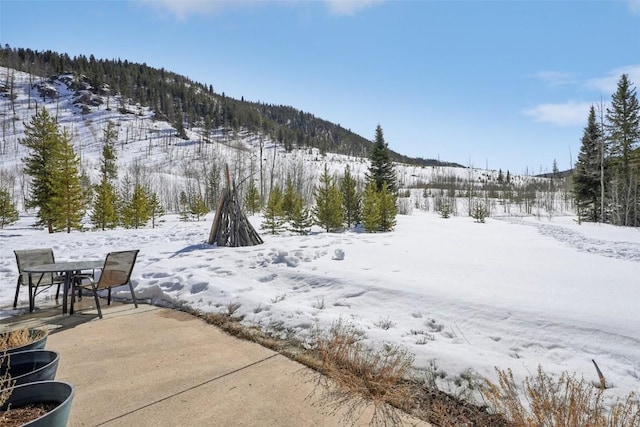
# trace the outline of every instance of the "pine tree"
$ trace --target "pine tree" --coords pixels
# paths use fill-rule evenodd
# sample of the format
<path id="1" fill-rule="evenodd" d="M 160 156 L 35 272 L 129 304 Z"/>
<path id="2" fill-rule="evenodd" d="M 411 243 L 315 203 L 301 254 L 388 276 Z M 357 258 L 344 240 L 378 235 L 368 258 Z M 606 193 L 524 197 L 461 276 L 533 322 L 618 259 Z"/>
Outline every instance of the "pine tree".
<path id="1" fill-rule="evenodd" d="M 379 229 L 384 232 L 393 230 L 396 224 L 396 219 L 397 211 L 396 200 L 394 195 L 387 186 L 385 181 L 382 188 L 378 193 L 379 208 L 380 216 L 380 224 Z"/>
<path id="2" fill-rule="evenodd" d="M 476 201 L 473 205 L 471 217 L 475 219 L 477 223 L 485 223 L 485 219 L 487 215 L 487 210 L 483 202 Z"/>
<path id="3" fill-rule="evenodd" d="M 10 225 L 18 221 L 19 217 L 19 214 L 12 200 L 10 193 L 4 188 L 0 188 L 0 229 L 3 229 L 5 226 Z"/>
<path id="4" fill-rule="evenodd" d="M 324 171 L 320 177 L 320 181 L 314 192 L 316 204 L 313 212 L 316 224 L 324 228 L 328 232 L 340 229 L 343 225 L 344 213 L 342 209 L 342 197 L 333 179 L 329 174 L 327 165 L 325 163 Z"/>
<path id="5" fill-rule="evenodd" d="M 68 134 L 65 129 L 60 137 L 61 137 L 59 150 L 53 154 L 53 161 L 55 166 L 52 173 L 51 181 L 52 189 L 51 196 L 48 202 L 48 208 L 51 212 L 52 224 L 55 231 L 63 230 L 70 234 L 71 229 L 77 229 L 81 228 L 81 220 L 84 214 L 85 198 L 85 194 L 81 186 L 79 170 L 80 161 L 73 148 Z"/>
<path id="6" fill-rule="evenodd" d="M 283 230 L 283 226 L 285 222 L 284 217 L 284 212 L 282 207 L 283 197 L 282 190 L 278 187 L 274 187 L 270 193 L 264 213 L 264 219 L 261 225 L 262 229 L 266 230 L 273 235 L 278 234 Z"/>
<path id="7" fill-rule="evenodd" d="M 363 227 L 366 232 L 379 232 L 381 224 L 380 201 L 380 194 L 377 190 L 376 185 L 374 181 L 370 181 L 365 188 L 362 198 L 362 223 Z"/>
<path id="8" fill-rule="evenodd" d="M 303 235 L 307 235 L 310 231 L 313 224 L 313 219 L 308 208 L 305 207 L 303 198 L 299 195 L 294 199 L 292 210 L 289 217 L 290 225 L 290 231 Z"/>
<path id="9" fill-rule="evenodd" d="M 96 185 L 91 218 L 93 225 L 103 230 L 106 228 L 115 228 L 119 222 L 118 211 L 118 197 L 115 185 L 117 177 L 117 172 L 115 144 L 117 140 L 118 134 L 115 122 L 109 121 L 103 133 L 104 140 L 100 162 L 100 183 Z"/>
<path id="10" fill-rule="evenodd" d="M 46 108 L 41 108 L 31 119 L 29 123 L 25 125 L 24 137 L 19 142 L 31 151 L 24 161 L 24 172 L 31 177 L 31 183 L 29 199 L 26 204 L 26 208 L 38 208 L 36 226 L 46 226 L 50 234 L 54 232 L 53 220 L 55 216 L 51 210 L 54 206 L 50 203 L 54 193 L 54 186 L 53 179 L 56 166 L 55 161 L 61 148 L 61 139 L 57 124 L 54 118 L 50 116 Z"/>
<path id="11" fill-rule="evenodd" d="M 150 218 L 152 222 L 152 228 L 155 228 L 156 223 L 156 219 L 164 215 L 165 213 L 165 209 L 161 204 L 157 195 L 158 194 L 154 192 L 149 195 L 149 206 Z"/>
<path id="12" fill-rule="evenodd" d="M 560 172 L 557 164 L 557 160 L 555 159 L 553 160 L 552 169 L 552 179 L 559 179 L 560 177 Z"/>
<path id="13" fill-rule="evenodd" d="M 136 184 L 135 186 L 130 200 L 126 201 L 123 208 L 122 217 L 123 225 L 127 228 L 132 228 L 137 229 L 146 225 L 151 217 L 151 213 L 149 197 L 148 193 L 140 184 Z"/>
<path id="14" fill-rule="evenodd" d="M 290 220 L 294 209 L 294 206 L 299 196 L 293 184 L 292 180 L 288 179 L 283 196 L 283 201 L 282 205 L 285 218 Z"/>
<path id="15" fill-rule="evenodd" d="M 245 209 L 253 215 L 261 210 L 261 199 L 260 194 L 255 184 L 254 180 L 250 180 L 248 186 L 244 199 Z"/>
<path id="16" fill-rule="evenodd" d="M 189 211 L 192 216 L 196 218 L 196 221 L 200 221 L 200 218 L 208 213 L 209 209 L 206 204 L 203 197 L 199 194 L 196 194 L 192 199 L 189 207 Z"/>
<path id="17" fill-rule="evenodd" d="M 386 183 L 389 190 L 394 194 L 397 192 L 396 176 L 393 164 L 390 158 L 388 146 L 384 139 L 382 128 L 379 124 L 376 129 L 374 144 L 370 157 L 370 164 L 367 178 L 375 182 L 377 191 L 381 190 L 384 182 Z"/>
<path id="18" fill-rule="evenodd" d="M 189 199 L 185 191 L 181 191 L 179 198 L 179 212 L 180 214 L 179 219 L 182 221 L 189 221 L 190 217 L 189 203 Z"/>
<path id="19" fill-rule="evenodd" d="M 609 153 L 615 181 L 612 186 L 612 195 L 616 201 L 614 222 L 619 225 L 638 225 L 637 203 L 632 195 L 637 192 L 638 178 L 632 171 L 632 164 L 638 169 L 638 153 L 637 148 L 640 137 L 640 107 L 636 95 L 636 91 L 629 79 L 627 74 L 623 74 L 619 80 L 616 93 L 612 96 L 611 107 L 607 109 L 606 117 L 607 121 L 606 128 L 609 145 Z"/>
<path id="20" fill-rule="evenodd" d="M 354 225 L 360 222 L 361 204 L 361 197 L 357 190 L 357 183 L 355 178 L 351 174 L 349 165 L 346 165 L 343 177 L 340 183 L 340 193 L 341 191 L 345 222 L 348 228 L 350 228 Z"/>
<path id="21" fill-rule="evenodd" d="M 602 141 L 603 135 L 600 127 L 596 120 L 595 108 L 591 106 L 589 113 L 587 125 L 584 129 L 582 138 L 580 151 L 573 175 L 573 191 L 576 202 L 579 220 L 598 222 L 600 218 L 600 205 L 601 189 L 600 170 L 602 158 Z"/>

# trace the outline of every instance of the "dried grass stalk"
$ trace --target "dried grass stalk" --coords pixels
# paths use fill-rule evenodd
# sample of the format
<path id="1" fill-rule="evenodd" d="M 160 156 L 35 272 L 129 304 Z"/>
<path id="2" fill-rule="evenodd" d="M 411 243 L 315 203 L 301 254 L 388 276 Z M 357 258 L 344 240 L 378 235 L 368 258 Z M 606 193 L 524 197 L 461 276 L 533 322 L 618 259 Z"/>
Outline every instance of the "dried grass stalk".
<path id="1" fill-rule="evenodd" d="M 25 326 L 24 328 L 0 334 L 0 352 L 5 352 L 10 349 L 22 346 L 38 340 L 49 334 L 47 329 L 31 329 Z"/>

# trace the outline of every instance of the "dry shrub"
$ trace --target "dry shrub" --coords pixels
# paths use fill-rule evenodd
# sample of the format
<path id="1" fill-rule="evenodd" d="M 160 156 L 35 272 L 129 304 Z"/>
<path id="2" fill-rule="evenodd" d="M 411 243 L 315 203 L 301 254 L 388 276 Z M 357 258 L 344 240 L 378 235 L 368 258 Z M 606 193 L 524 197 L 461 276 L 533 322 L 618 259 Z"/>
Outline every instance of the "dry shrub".
<path id="1" fill-rule="evenodd" d="M 19 347 L 25 345 L 42 338 L 48 334 L 48 329 L 31 329 L 25 326 L 24 328 L 0 334 L 0 352 L 4 352 L 12 348 Z"/>
<path id="2" fill-rule="evenodd" d="M 347 418 L 357 419 L 370 402 L 374 405 L 373 424 L 394 424 L 400 419 L 394 407 L 408 412 L 411 408 L 415 390 L 408 380 L 412 374 L 414 357 L 407 350 L 396 346 L 385 345 L 380 349 L 369 348 L 362 343 L 363 334 L 352 325 L 339 321 L 332 326 L 327 334 L 318 334 L 316 347 L 321 363 L 320 371 L 333 383 L 324 382 L 323 393 L 325 403 L 334 408 L 347 408 Z"/>
<path id="3" fill-rule="evenodd" d="M 12 388 L 15 384 L 15 380 L 12 380 L 9 370 L 7 369 L 0 377 L 0 407 L 4 404 L 11 395 L 12 391 L 11 387 Z M 10 358 L 10 354 L 2 352 L 4 353 L 0 353 L 0 365 L 4 365 L 6 360 L 7 366 L 9 366 Z"/>
<path id="4" fill-rule="evenodd" d="M 604 390 L 595 387 L 582 379 L 563 373 L 557 381 L 547 375 L 540 366 L 536 376 L 526 378 L 524 382 L 524 391 L 525 399 L 521 398 L 511 370 L 504 371 L 497 369 L 498 377 L 498 385 L 488 381 L 483 393 L 493 410 L 502 414 L 516 427 L 640 427 L 640 403 L 632 392 L 625 401 L 617 401 L 610 406 L 604 404 Z"/>

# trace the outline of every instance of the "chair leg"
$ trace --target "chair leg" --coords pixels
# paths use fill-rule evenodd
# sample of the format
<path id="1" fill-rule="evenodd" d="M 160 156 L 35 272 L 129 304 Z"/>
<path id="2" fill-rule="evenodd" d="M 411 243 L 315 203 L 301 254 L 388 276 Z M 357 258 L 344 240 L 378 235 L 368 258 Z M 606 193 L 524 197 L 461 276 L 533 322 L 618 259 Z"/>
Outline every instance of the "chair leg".
<path id="1" fill-rule="evenodd" d="M 108 305 L 110 305 L 111 299 L 111 288 L 108 288 Z"/>
<path id="2" fill-rule="evenodd" d="M 29 284 L 28 288 L 29 292 L 29 311 L 32 312 L 35 310 L 35 295 L 37 288 L 38 287 L 34 287 L 31 278 L 29 280 Z"/>
<path id="3" fill-rule="evenodd" d="M 138 308 L 137 300 L 136 299 L 132 284 L 133 283 L 129 282 L 130 291 L 131 293 L 132 299 L 134 303 L 135 308 Z"/>
<path id="4" fill-rule="evenodd" d="M 58 284 L 55 297 L 56 301 L 59 299 L 60 288 L 60 284 Z"/>
<path id="5" fill-rule="evenodd" d="M 18 299 L 21 283 L 20 285 L 20 281 L 18 279 L 16 290 L 13 306 L 14 310 L 17 306 Z"/>
<path id="6" fill-rule="evenodd" d="M 98 296 L 96 285 L 92 283 L 92 287 L 96 306 L 99 316 L 100 319 L 102 319 L 102 314 Z"/>
<path id="7" fill-rule="evenodd" d="M 74 283 L 72 283 L 71 286 L 70 295 L 69 314 L 72 315 L 74 314 L 74 305 L 75 301 L 74 292 Z"/>

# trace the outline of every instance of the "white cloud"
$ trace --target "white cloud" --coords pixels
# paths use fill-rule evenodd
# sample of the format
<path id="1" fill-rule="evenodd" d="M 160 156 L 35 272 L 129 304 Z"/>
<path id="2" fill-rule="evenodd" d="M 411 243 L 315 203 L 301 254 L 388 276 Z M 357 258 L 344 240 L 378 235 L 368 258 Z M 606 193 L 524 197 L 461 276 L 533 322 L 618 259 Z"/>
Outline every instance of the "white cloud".
<path id="1" fill-rule="evenodd" d="M 360 10 L 382 2 L 384 0 L 325 0 L 331 12 L 338 15 L 352 15 L 356 12 Z"/>
<path id="2" fill-rule="evenodd" d="M 203 0 L 137 0 L 146 5 L 152 6 L 161 11 L 166 11 L 180 20 L 185 20 L 191 15 L 204 13 L 208 14 L 212 13 L 239 2 L 237 1 Z"/>
<path id="3" fill-rule="evenodd" d="M 264 5 L 278 5 L 283 3 L 266 0 L 138 0 L 140 3 L 152 6 L 161 11 L 167 12 L 180 20 L 186 20 L 190 15 L 199 14 L 210 14 L 224 11 L 231 8 L 254 7 L 259 4 Z M 332 14 L 339 15 L 352 15 L 358 11 L 376 4 L 380 3 L 385 0 L 323 0 L 326 4 Z M 309 2 L 314 0 L 293 0 L 290 4 Z"/>
<path id="4" fill-rule="evenodd" d="M 575 83 L 576 79 L 574 74 L 568 72 L 550 71 L 541 71 L 532 75 L 535 78 L 543 81 L 552 86 L 557 86 Z"/>
<path id="5" fill-rule="evenodd" d="M 627 0 L 631 11 L 633 14 L 640 15 L 640 0 Z"/>
<path id="6" fill-rule="evenodd" d="M 606 76 L 588 80 L 585 86 L 589 89 L 596 90 L 608 95 L 611 95 L 616 91 L 618 82 L 622 74 L 627 74 L 630 80 L 636 88 L 640 88 L 640 65 L 628 65 L 630 66 L 621 67 L 610 72 Z M 636 1 L 640 2 L 640 0 Z"/>
<path id="7" fill-rule="evenodd" d="M 541 104 L 525 111 L 524 114 L 533 118 L 534 121 L 554 124 L 558 126 L 576 126 L 585 124 L 589 113 L 589 109 L 593 104 L 589 102 L 578 102 L 570 101 L 565 103 L 555 104 L 549 103 L 545 104 Z"/>

